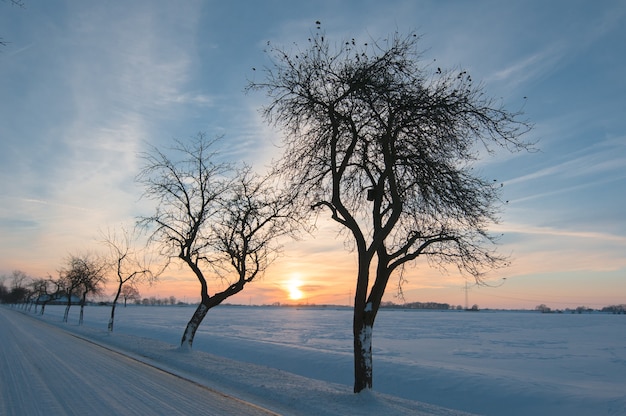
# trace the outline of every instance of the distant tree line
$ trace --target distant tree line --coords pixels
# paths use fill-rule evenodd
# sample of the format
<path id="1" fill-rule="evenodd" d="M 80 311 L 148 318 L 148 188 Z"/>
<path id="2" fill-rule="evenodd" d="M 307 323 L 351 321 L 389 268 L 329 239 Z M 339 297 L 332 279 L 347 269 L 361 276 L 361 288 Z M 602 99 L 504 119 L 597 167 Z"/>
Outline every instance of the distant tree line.
<path id="1" fill-rule="evenodd" d="M 177 300 L 176 296 L 171 296 L 162 298 L 158 298 L 153 296 L 152 297 L 140 299 L 135 300 L 135 304 L 139 305 L 150 306 L 157 306 L 178 305 L 185 305 L 188 303 L 181 301 Z"/>
<path id="2" fill-rule="evenodd" d="M 84 307 L 87 303 L 88 296 L 102 293 L 105 276 L 106 264 L 101 260 L 91 255 L 73 256 L 68 257 L 65 266 L 59 270 L 58 277 L 35 278 L 20 270 L 15 270 L 8 276 L 0 276 L 0 302 L 9 304 L 18 305 L 30 311 L 34 306 L 34 312 L 43 315 L 47 304 L 62 304 L 66 306 L 64 314 L 63 321 L 67 322 L 70 309 L 72 305 L 80 305 L 79 325 L 83 323 Z M 9 289 L 5 285 L 5 281 L 9 281 Z"/>
<path id="3" fill-rule="evenodd" d="M 115 271 L 119 279 L 119 286 L 114 300 L 111 304 L 111 318 L 108 331 L 112 331 L 113 313 L 118 298 L 123 299 L 125 306 L 128 300 L 140 299 L 139 293 L 134 284 L 141 280 L 155 277 L 150 271 L 140 266 L 132 270 L 134 263 L 127 267 L 131 256 L 130 250 L 124 250 L 122 255 L 100 256 L 90 253 L 78 255 L 68 255 L 64 265 L 59 269 L 57 278 L 50 276 L 43 278 L 35 278 L 20 270 L 16 270 L 7 276 L 0 276 L 0 302 L 19 306 L 30 311 L 34 308 L 35 313 L 44 314 L 46 305 L 53 304 L 65 304 L 63 322 L 67 322 L 71 306 L 76 305 L 80 306 L 79 324 L 83 324 L 84 312 L 84 307 L 88 302 L 88 297 L 102 294 L 108 275 Z M 115 244 L 107 240 L 108 245 Z"/>
<path id="4" fill-rule="evenodd" d="M 557 309 L 553 309 L 544 304 L 541 304 L 537 306 L 536 305 L 535 310 L 544 313 L 576 313 L 580 314 L 585 313 L 590 313 L 596 311 L 605 313 L 622 314 L 626 314 L 626 304 L 614 305 L 606 306 L 600 309 L 596 309 L 590 308 L 586 306 L 579 306 L 575 308 L 566 308 L 563 310 Z"/>
<path id="5" fill-rule="evenodd" d="M 105 282 L 111 278 L 117 283 L 113 301 L 107 304 L 112 307 L 107 329 L 113 332 L 114 313 L 118 300 L 123 300 L 125 306 L 130 301 L 141 299 L 136 286 L 141 283 L 154 283 L 162 271 L 152 272 L 152 260 L 145 250 L 136 250 L 138 235 L 123 230 L 117 232 L 111 231 L 102 235 L 102 243 L 109 250 L 105 255 L 91 253 L 71 254 L 67 256 L 56 277 L 49 275 L 44 278 L 35 278 L 17 269 L 7 276 L 0 276 L 0 302 L 19 306 L 43 315 L 47 304 L 61 304 L 66 305 L 62 321 L 67 323 L 71 305 L 80 306 L 79 324 L 83 323 L 85 305 L 89 302 L 88 297 L 103 295 Z"/>
<path id="6" fill-rule="evenodd" d="M 615 305 L 607 306 L 601 309 L 602 312 L 604 312 L 616 314 L 626 314 L 626 304 L 621 304 L 619 305 Z"/>
<path id="7" fill-rule="evenodd" d="M 454 307 L 447 303 L 429 302 L 411 302 L 402 304 L 398 304 L 391 302 L 381 302 L 381 308 L 407 309 L 420 309 L 439 310 L 462 309 L 461 306 Z"/>
<path id="8" fill-rule="evenodd" d="M 76 305 L 83 306 L 94 302 L 86 296 L 102 294 L 102 287 L 103 281 L 98 273 L 99 269 L 94 269 L 90 276 L 86 267 L 94 267 L 95 263 L 90 263 L 84 258 L 73 257 L 70 262 L 76 267 L 69 269 L 62 269 L 58 279 L 49 276 L 45 278 L 35 278 L 20 270 L 15 270 L 9 275 L 0 276 L 0 303 L 20 306 L 28 310 L 34 309 L 34 313 L 45 314 L 45 305 L 67 305 L 69 300 L 69 306 Z M 188 303 L 178 300 L 174 295 L 162 298 L 154 296 L 142 298 L 137 288 L 127 284 L 120 292 L 120 297 L 125 307 L 130 302 L 135 305 L 153 306 L 174 305 L 185 305 Z M 97 304 L 110 306 L 113 302 L 100 302 Z"/>

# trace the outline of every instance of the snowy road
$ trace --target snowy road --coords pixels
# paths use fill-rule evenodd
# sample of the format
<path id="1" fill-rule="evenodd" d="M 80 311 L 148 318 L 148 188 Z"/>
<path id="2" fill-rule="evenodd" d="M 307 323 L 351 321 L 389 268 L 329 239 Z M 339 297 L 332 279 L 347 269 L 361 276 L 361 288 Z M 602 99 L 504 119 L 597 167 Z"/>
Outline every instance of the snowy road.
<path id="1" fill-rule="evenodd" d="M 152 414 L 183 415 L 197 414 L 208 415 L 267 415 L 272 413 L 211 390 L 71 335 L 61 330 L 16 311 L 0 308 L 0 415 L 83 415 L 87 414 L 144 415 Z"/>

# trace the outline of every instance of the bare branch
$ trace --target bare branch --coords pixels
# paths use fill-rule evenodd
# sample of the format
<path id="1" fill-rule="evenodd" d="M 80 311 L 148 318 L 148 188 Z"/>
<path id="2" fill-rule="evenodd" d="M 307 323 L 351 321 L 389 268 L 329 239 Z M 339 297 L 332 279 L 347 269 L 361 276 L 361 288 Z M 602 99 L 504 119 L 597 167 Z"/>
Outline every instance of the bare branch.
<path id="1" fill-rule="evenodd" d="M 335 49 L 318 26 L 306 49 L 292 52 L 270 45 L 273 66 L 266 69 L 264 82 L 250 83 L 248 90 L 264 90 L 271 101 L 263 110 L 267 121 L 284 129 L 284 154 L 276 169 L 296 192 L 302 212 L 308 212 L 310 207 L 328 207 L 332 219 L 349 231 L 354 240 L 358 259 L 355 301 L 355 358 L 359 354 L 355 392 L 371 384 L 371 371 L 363 360 L 361 336 L 373 323 L 391 274 L 422 255 L 437 266 L 455 265 L 480 281 L 483 271 L 506 264 L 505 259 L 496 255 L 489 246 L 494 240 L 485 230 L 495 222 L 500 205 L 499 190 L 492 182 L 475 175 L 472 167 L 481 146 L 490 152 L 499 147 L 514 151 L 530 149 L 532 145 L 520 139 L 532 127 L 519 112 L 510 112 L 484 94 L 481 85 L 476 85 L 466 71 L 456 69 L 433 72 L 420 62 L 419 37 L 413 33 L 403 37 L 397 34 L 382 42 L 372 40 L 361 45 L 353 39 L 337 43 Z M 370 283 L 370 272 L 375 267 L 375 281 Z"/>

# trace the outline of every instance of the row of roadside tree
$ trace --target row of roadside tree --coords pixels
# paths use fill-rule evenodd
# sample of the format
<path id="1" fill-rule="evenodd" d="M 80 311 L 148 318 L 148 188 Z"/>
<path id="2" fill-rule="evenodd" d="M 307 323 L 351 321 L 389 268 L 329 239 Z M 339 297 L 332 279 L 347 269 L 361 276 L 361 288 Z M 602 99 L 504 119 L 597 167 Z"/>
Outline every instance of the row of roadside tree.
<path id="1" fill-rule="evenodd" d="M 269 101 L 261 110 L 266 121 L 282 130 L 281 154 L 263 174 L 256 173 L 250 165 L 230 163 L 218 149 L 219 138 L 209 140 L 203 132 L 190 141 L 177 140 L 171 149 L 150 148 L 140 156 L 144 164 L 136 180 L 144 187 L 144 198 L 155 202 L 154 214 L 141 217 L 138 222 L 158 260 L 152 264 L 142 250 L 134 249 L 132 233 L 108 233 L 104 238 L 110 253 L 106 261 L 88 255 L 70 256 L 56 279 L 44 279 L 45 285 L 36 298 L 64 293 L 70 308 L 72 296 L 79 296 L 83 305 L 87 294 L 96 292 L 107 274 L 119 283 L 114 306 L 126 285 L 155 279 L 170 261 L 176 261 L 190 271 L 200 283 L 200 302 L 183 333 L 181 348 L 191 348 L 195 332 L 209 311 L 259 277 L 280 251 L 279 239 L 296 236 L 301 230 L 314 231 L 316 217 L 324 214 L 334 221 L 356 258 L 353 319 L 354 393 L 373 388 L 372 338 L 374 323 L 390 280 L 396 278 L 401 289 L 406 268 L 425 257 L 431 265 L 444 269 L 450 265 L 481 283 L 487 270 L 507 266 L 509 261 L 492 247 L 497 238 L 488 232 L 503 204 L 499 181 L 481 176 L 473 165 L 480 156 L 502 150 L 519 151 L 532 149 L 532 143 L 520 139 L 531 127 L 519 111 L 507 111 L 499 101 L 488 97 L 465 70 L 441 68 L 421 60 L 420 36 L 412 32 L 405 36 L 395 33 L 387 38 L 361 41 L 350 38 L 331 42 L 318 21 L 305 46 L 282 47 L 268 43 L 269 61 L 262 79 L 250 81 L 247 92 L 263 91 Z M 108 330 L 112 330 L 115 310 L 113 306 Z M 215 278 L 222 284 L 212 286 L 210 278 Z"/>

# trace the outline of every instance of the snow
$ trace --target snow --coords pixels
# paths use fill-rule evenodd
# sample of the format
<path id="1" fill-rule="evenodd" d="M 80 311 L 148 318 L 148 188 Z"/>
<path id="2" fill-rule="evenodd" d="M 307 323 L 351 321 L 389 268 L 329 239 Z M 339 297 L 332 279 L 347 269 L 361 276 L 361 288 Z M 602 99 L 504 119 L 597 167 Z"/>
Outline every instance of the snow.
<path id="1" fill-rule="evenodd" d="M 372 373 L 372 340 L 373 328 L 369 325 L 365 325 L 359 334 L 359 338 L 361 347 L 361 353 L 363 357 L 366 377 L 371 377 Z"/>
<path id="2" fill-rule="evenodd" d="M 159 307 L 133 306 L 116 308 L 115 333 L 107 334 L 109 307 L 86 307 L 84 326 L 78 326 L 78 308 L 72 308 L 68 325 L 62 323 L 63 307 L 48 306 L 44 317 L 28 315 L 127 354 L 219 391 L 281 414 L 298 415 L 384 414 L 389 415 L 459 415 L 465 412 L 488 415 L 626 415 L 626 316 L 596 313 L 586 314 L 542 314 L 534 312 L 490 311 L 473 312 L 449 311 L 381 310 L 373 330 L 373 370 L 374 392 L 351 394 L 353 378 L 351 310 L 341 308 L 240 307 L 223 305 L 210 310 L 196 334 L 192 351 L 183 352 L 178 345 L 186 324 L 195 309 L 190 307 L 163 306 Z M 0 345 L 7 342 L 3 334 Z"/>

